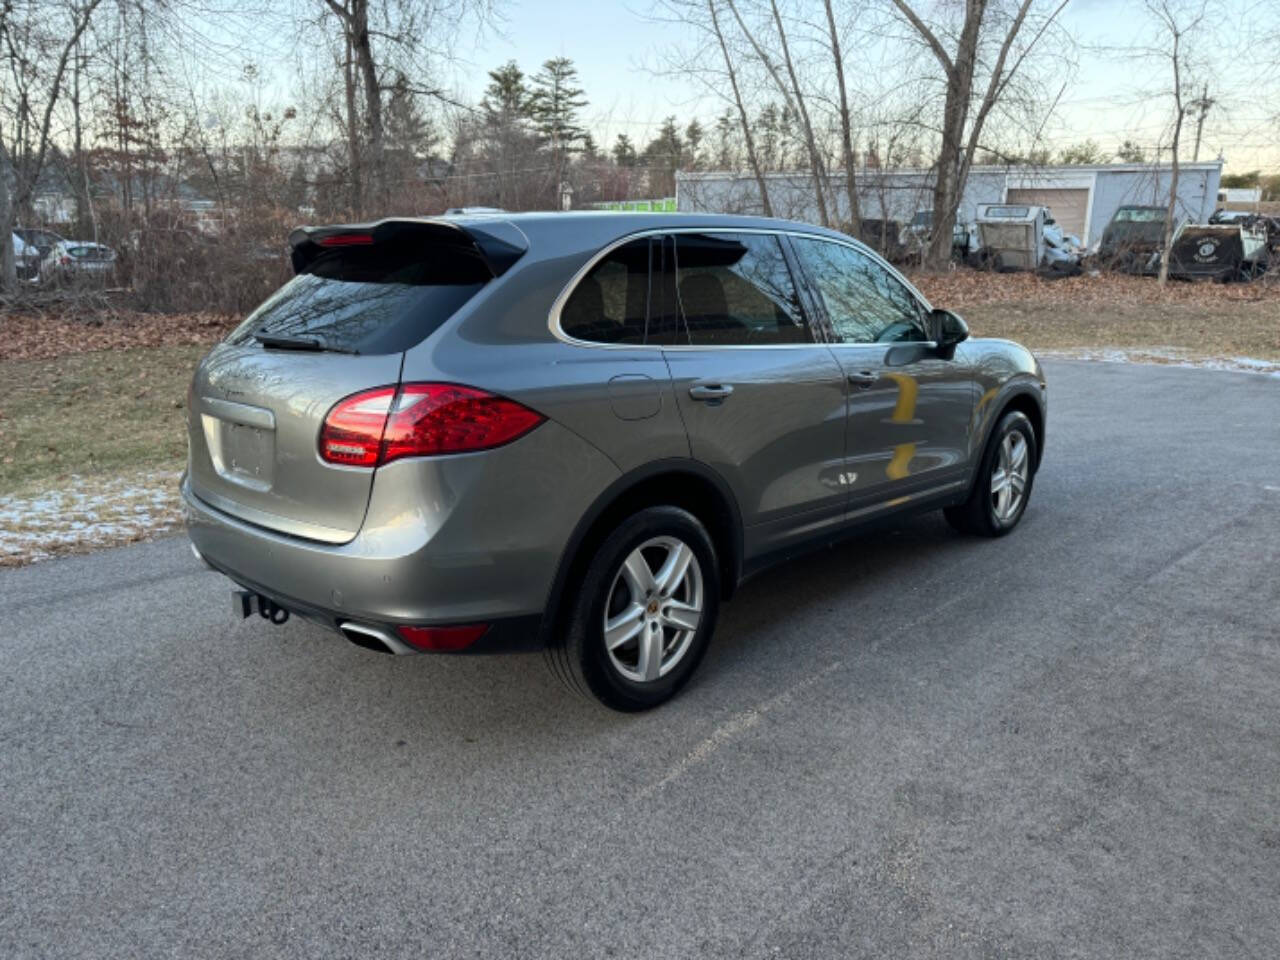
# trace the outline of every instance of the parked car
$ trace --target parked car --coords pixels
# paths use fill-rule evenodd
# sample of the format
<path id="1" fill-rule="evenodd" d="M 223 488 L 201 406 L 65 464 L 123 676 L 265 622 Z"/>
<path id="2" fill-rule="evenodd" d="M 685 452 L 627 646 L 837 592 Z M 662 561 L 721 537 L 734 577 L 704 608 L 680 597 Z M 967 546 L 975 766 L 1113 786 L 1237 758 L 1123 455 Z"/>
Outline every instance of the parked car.
<path id="1" fill-rule="evenodd" d="M 996 538 L 1012 531 L 1024 514 L 1044 447 L 1047 393 L 1041 366 L 1025 348 L 1004 340 L 973 340 L 960 316 L 935 307 L 869 247 L 833 230 L 772 219 L 705 215 L 556 213 L 449 219 L 393 219 L 365 225 L 298 228 L 291 236 L 295 276 L 210 352 L 195 372 L 189 402 L 189 462 L 180 486 L 196 555 L 235 582 L 234 609 L 280 621 L 294 613 L 336 630 L 361 647 L 399 654 L 544 649 L 560 677 L 618 710 L 650 708 L 675 694 L 692 675 L 715 629 L 719 608 L 753 573 L 888 516 L 940 508 L 957 529 Z"/>
<path id="2" fill-rule="evenodd" d="M 1266 226 L 1252 218 L 1250 220 L 1201 225 L 1184 225 L 1175 236 L 1170 252 L 1169 275 L 1181 279 L 1209 279 L 1225 282 L 1233 280 L 1251 280 L 1263 274 L 1269 268 L 1270 254 Z"/>
<path id="3" fill-rule="evenodd" d="M 76 241 L 61 241 L 54 245 L 41 264 L 41 279 L 46 282 L 75 283 L 89 281 L 104 281 L 114 273 L 116 257 L 116 252 L 104 244 Z"/>
<path id="4" fill-rule="evenodd" d="M 13 249 L 16 273 L 19 280 L 34 280 L 39 276 L 40 260 L 38 250 L 32 245 L 27 243 L 18 232 L 14 231 L 10 238 Z"/>
<path id="5" fill-rule="evenodd" d="M 1098 258 L 1102 265 L 1110 269 L 1129 273 L 1152 274 L 1158 272 L 1163 246 L 1168 210 L 1165 206 L 1126 205 L 1119 207 L 1104 231 L 1098 250 Z M 1184 215 L 1174 225 L 1175 232 L 1188 220 Z"/>
<path id="6" fill-rule="evenodd" d="M 38 252 L 41 261 L 48 255 L 55 245 L 65 241 L 63 237 L 52 231 L 40 228 L 15 227 L 14 231 L 27 245 L 35 248 Z"/>
<path id="7" fill-rule="evenodd" d="M 931 241 L 933 228 L 933 210 L 920 210 L 915 213 L 911 221 L 903 229 L 901 242 L 909 255 L 919 256 L 923 254 Z M 977 234 L 976 227 L 957 222 L 952 227 L 952 259 L 961 262 L 966 262 L 970 256 L 978 250 Z"/>
<path id="8" fill-rule="evenodd" d="M 1057 273 L 1079 272 L 1080 254 L 1077 237 L 1065 234 L 1052 218 L 1049 208 L 1040 205 L 1018 204 L 980 204 L 977 208 L 977 229 L 981 260 L 992 268 L 1003 271 L 1043 269 Z"/>

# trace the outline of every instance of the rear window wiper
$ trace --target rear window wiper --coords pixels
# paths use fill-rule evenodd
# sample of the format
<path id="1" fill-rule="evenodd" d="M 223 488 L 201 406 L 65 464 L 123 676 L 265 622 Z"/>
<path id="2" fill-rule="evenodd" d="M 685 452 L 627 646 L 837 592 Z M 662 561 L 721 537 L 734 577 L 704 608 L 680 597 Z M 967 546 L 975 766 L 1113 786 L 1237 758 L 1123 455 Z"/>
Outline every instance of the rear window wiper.
<path id="1" fill-rule="evenodd" d="M 260 330 L 255 332 L 251 335 L 265 347 L 281 349 L 321 352 L 334 352 L 352 354 L 357 354 L 357 350 L 327 344 L 318 338 L 310 337 L 295 337 L 272 334 Z"/>

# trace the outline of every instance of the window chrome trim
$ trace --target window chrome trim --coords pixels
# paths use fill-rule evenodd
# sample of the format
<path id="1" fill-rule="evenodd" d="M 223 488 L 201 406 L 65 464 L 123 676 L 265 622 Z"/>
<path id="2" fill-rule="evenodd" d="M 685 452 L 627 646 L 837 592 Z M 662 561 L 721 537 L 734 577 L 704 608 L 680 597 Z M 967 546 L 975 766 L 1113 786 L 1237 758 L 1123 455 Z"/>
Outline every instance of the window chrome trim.
<path id="1" fill-rule="evenodd" d="M 589 272 L 613 251 L 630 242 L 647 237 L 683 234 L 732 233 L 795 237 L 824 241 L 848 247 L 865 256 L 869 257 L 903 284 L 910 294 L 916 298 L 927 314 L 933 309 L 928 300 L 900 272 L 862 242 L 850 237 L 839 238 L 792 228 L 774 229 L 756 227 L 708 226 L 698 227 L 674 226 L 665 228 L 647 228 L 618 238 L 597 251 L 567 282 L 552 304 L 548 319 L 548 328 L 555 339 L 568 345 L 610 350 L 667 350 L 678 351 L 790 349 L 821 347 L 877 347 L 886 349 L 900 344 L 845 344 L 816 339 L 806 343 L 772 344 L 729 344 L 707 345 L 679 344 L 616 344 L 578 339 L 564 332 L 560 323 L 561 312 L 566 302 Z M 806 317 L 810 331 L 816 333 L 817 326 Z M 914 344 L 926 345 L 931 341 L 909 341 Z M 793 283 L 804 282 L 804 278 L 793 278 Z"/>

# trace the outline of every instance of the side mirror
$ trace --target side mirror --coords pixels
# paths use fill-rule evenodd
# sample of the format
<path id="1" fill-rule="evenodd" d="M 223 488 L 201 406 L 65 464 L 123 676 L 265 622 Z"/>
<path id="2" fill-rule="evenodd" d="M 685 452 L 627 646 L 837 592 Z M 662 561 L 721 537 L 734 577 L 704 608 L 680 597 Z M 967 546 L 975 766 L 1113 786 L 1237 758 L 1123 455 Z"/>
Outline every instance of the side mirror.
<path id="1" fill-rule="evenodd" d="M 966 323 L 957 313 L 939 308 L 933 310 L 931 317 L 934 327 L 934 339 L 940 353 L 948 354 L 952 353 L 957 345 L 969 338 L 970 334 Z"/>

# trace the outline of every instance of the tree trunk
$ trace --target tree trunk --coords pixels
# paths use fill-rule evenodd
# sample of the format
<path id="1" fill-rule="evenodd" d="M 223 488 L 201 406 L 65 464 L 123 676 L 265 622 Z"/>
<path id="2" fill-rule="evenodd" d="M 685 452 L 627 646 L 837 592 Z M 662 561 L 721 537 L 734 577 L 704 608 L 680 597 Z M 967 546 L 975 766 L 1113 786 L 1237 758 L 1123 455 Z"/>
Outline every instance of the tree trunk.
<path id="1" fill-rule="evenodd" d="M 964 130 L 968 115 L 976 62 L 977 48 L 986 7 L 985 0 L 969 0 L 954 60 L 949 65 L 940 149 L 934 190 L 932 234 L 925 264 L 934 269 L 944 269 L 950 260 L 953 229 L 963 187 L 961 154 L 965 151 Z"/>
<path id="2" fill-rule="evenodd" d="M 361 215 L 363 208 L 363 180 L 362 147 L 359 136 L 359 129 L 356 100 L 356 84 L 354 72 L 354 59 L 349 32 L 346 36 L 346 55 L 343 65 L 343 69 L 348 149 L 348 162 L 350 183 L 348 200 L 353 217 Z"/>
<path id="3" fill-rule="evenodd" d="M 1173 46 L 1172 59 L 1174 78 L 1174 93 L 1176 113 L 1172 144 L 1171 180 L 1164 231 L 1161 260 L 1158 275 L 1158 283 L 1162 289 L 1167 285 L 1170 256 L 1172 250 L 1177 201 L 1177 193 L 1180 170 L 1179 161 L 1179 150 L 1181 130 L 1186 112 L 1183 103 L 1181 84 L 1180 53 L 1180 34 L 1176 30 L 1173 35 Z"/>
<path id="4" fill-rule="evenodd" d="M 707 0 L 712 26 L 722 53 L 743 132 L 748 161 L 759 188 L 761 199 L 763 216 L 772 217 L 773 213 L 766 182 L 762 172 L 755 146 L 750 123 L 741 94 L 736 71 L 719 23 L 714 0 Z"/>
<path id="5" fill-rule="evenodd" d="M 860 205 L 857 190 L 854 152 L 853 148 L 847 90 L 843 67 L 842 55 L 831 0 L 824 0 L 831 41 L 831 46 L 840 100 L 840 108 L 842 151 L 845 174 L 845 183 L 849 207 L 849 221 L 846 228 L 850 235 L 857 237 L 860 231 Z"/>
<path id="6" fill-rule="evenodd" d="M 784 27 L 776 0 L 771 0 L 771 8 L 780 39 L 782 53 L 794 95 L 796 104 L 802 120 L 820 218 L 821 226 L 830 226 L 830 219 L 825 197 L 826 185 L 825 165 L 818 150 L 805 100 L 800 89 L 789 48 Z"/>
<path id="7" fill-rule="evenodd" d="M 0 142 L 0 290 L 7 292 L 17 291 L 17 284 L 15 250 L 12 240 L 14 226 L 16 225 L 16 211 L 12 202 L 7 171 L 13 167 L 12 159 Z"/>
<path id="8" fill-rule="evenodd" d="M 378 213 L 382 213 L 389 200 L 383 162 L 384 132 L 382 114 L 381 93 L 368 28 L 368 0 L 352 0 L 353 18 L 351 22 L 354 49 L 364 88 L 366 120 L 368 132 L 369 160 L 369 182 L 374 202 L 379 208 Z"/>

